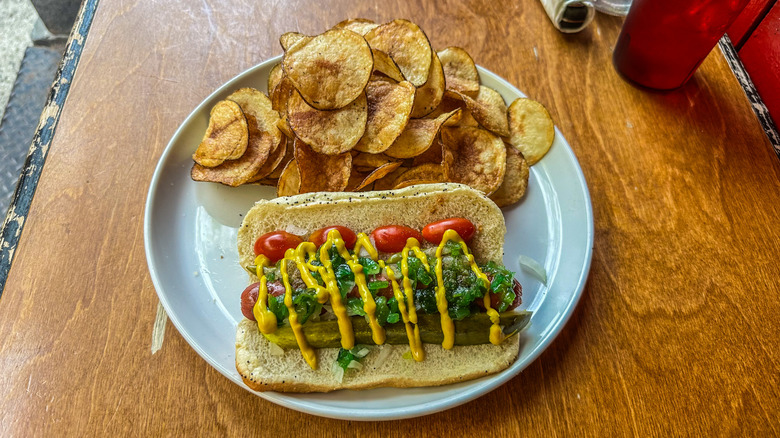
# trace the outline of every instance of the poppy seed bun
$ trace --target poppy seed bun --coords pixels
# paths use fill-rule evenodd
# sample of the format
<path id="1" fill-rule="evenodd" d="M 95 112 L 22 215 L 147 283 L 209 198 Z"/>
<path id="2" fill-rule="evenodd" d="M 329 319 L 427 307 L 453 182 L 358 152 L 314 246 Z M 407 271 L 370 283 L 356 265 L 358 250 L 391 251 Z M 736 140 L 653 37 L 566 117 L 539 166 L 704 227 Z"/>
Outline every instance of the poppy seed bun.
<path id="1" fill-rule="evenodd" d="M 246 215 L 238 232 L 238 245 L 239 261 L 242 266 L 254 265 L 253 245 L 256 239 L 263 234 L 278 230 L 284 230 L 306 239 L 314 231 L 327 226 L 340 225 L 352 229 L 356 234 L 361 232 L 369 234 L 377 227 L 388 225 L 403 225 L 419 230 L 431 222 L 452 217 L 463 217 L 470 220 L 477 228 L 469 246 L 479 264 L 494 261 L 502 264 L 504 237 L 506 230 L 502 212 L 495 204 L 480 192 L 461 184 L 442 183 L 411 186 L 396 190 L 351 193 L 341 192 L 318 192 L 258 201 Z"/>

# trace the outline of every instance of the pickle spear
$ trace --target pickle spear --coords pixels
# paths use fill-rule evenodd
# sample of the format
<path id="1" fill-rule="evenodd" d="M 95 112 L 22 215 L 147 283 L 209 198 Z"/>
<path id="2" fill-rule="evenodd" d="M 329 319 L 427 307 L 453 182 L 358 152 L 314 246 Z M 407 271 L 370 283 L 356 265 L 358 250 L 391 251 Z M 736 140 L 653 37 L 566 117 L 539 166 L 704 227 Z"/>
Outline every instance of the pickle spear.
<path id="1" fill-rule="evenodd" d="M 455 345 L 476 345 L 489 343 L 489 335 L 491 323 L 487 313 L 477 313 L 459 321 L 455 321 Z M 302 326 L 308 344 L 314 348 L 337 348 L 341 346 L 339 331 L 336 319 L 329 321 L 310 321 Z M 436 314 L 418 314 L 418 325 L 422 343 L 440 344 L 443 340 L 443 334 L 441 330 L 440 316 Z M 509 336 L 520 330 L 528 324 L 532 313 L 528 311 L 507 312 L 500 315 L 500 325 L 505 327 L 504 333 Z M 285 349 L 297 349 L 298 345 L 292 330 L 289 326 L 284 326 L 269 334 L 263 334 L 267 339 Z M 374 345 L 370 328 L 364 317 L 360 316 L 351 317 L 356 344 Z M 387 344 L 408 344 L 408 340 L 404 324 L 400 322 L 384 326 Z"/>

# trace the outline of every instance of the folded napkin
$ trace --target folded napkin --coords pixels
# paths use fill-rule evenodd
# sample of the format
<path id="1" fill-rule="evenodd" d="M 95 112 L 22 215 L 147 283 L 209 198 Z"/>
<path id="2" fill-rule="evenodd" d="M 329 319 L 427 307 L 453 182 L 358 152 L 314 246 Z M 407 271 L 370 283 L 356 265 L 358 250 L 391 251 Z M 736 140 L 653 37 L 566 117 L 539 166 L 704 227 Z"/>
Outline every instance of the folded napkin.
<path id="1" fill-rule="evenodd" d="M 566 33 L 575 33 L 580 31 L 586 27 L 592 20 L 595 14 L 594 4 L 588 0 L 540 0 L 544 8 L 555 27 L 560 31 Z"/>

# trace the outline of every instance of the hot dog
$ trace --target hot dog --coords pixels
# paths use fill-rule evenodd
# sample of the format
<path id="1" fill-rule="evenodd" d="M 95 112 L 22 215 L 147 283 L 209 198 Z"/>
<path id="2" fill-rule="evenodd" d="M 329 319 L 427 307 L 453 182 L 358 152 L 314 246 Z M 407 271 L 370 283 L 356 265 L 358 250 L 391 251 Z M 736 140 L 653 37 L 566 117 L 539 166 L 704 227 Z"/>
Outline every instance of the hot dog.
<path id="1" fill-rule="evenodd" d="M 480 193 L 460 184 L 439 184 L 410 187 L 394 191 L 351 194 L 309 194 L 258 202 L 246 216 L 238 233 L 240 262 L 250 273 L 251 284 L 242 294 L 242 310 L 246 318 L 238 324 L 236 346 L 236 366 L 246 384 L 252 389 L 294 392 L 329 391 L 342 388 L 403 387 L 439 385 L 475 378 L 503 370 L 518 357 L 518 336 L 511 336 L 529 320 L 529 313 L 515 311 L 520 301 L 521 287 L 500 264 L 503 251 L 504 221 L 500 209 Z"/>

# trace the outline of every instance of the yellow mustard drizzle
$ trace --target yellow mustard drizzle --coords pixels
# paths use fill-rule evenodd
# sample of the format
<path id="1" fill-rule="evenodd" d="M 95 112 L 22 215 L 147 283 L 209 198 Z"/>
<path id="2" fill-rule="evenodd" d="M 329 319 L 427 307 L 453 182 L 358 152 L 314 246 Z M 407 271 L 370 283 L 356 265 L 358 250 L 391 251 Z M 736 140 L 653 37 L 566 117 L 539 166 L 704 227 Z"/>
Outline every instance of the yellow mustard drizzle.
<path id="1" fill-rule="evenodd" d="M 378 259 L 378 252 L 371 243 L 369 237 L 364 233 L 358 233 L 355 246 L 353 251 L 356 256 L 359 255 L 361 249 L 365 249 L 369 256 L 372 260 L 377 261 Z"/>
<path id="2" fill-rule="evenodd" d="M 378 345 L 384 344 L 386 337 L 385 331 L 379 323 L 376 317 L 376 303 L 368 287 L 366 278 L 362 266 L 358 261 L 360 247 L 365 247 L 366 243 L 373 249 L 365 234 L 360 233 L 352 254 L 347 250 L 338 230 L 331 230 L 328 234 L 328 238 L 326 242 L 332 242 L 341 256 L 353 272 L 358 292 L 364 304 L 363 309 L 368 317 L 374 343 Z"/>
<path id="3" fill-rule="evenodd" d="M 313 242 L 304 242 L 294 249 L 288 249 L 279 266 L 285 291 L 284 303 L 289 313 L 288 321 L 304 358 L 313 370 L 317 368 L 317 361 L 314 349 L 309 346 L 293 304 L 287 264 L 289 260 L 295 263 L 306 286 L 314 290 L 320 303 L 330 302 L 337 319 L 343 348 L 353 349 L 355 341 L 352 325 L 340 293 L 328 251 L 334 245 L 355 275 L 355 283 L 362 299 L 372 332 L 372 339 L 378 345 L 384 344 L 387 334 L 376 319 L 376 303 L 368 287 L 362 264 L 358 262 L 361 249 L 365 249 L 369 256 L 385 270 L 390 281 L 406 331 L 412 356 L 417 361 L 424 361 L 425 355 L 420 336 L 412 286 L 409 276 L 408 256 L 410 251 L 421 261 L 427 272 L 431 272 L 426 254 L 421 250 L 419 241 L 414 238 L 409 238 L 402 252 L 401 269 L 403 290 L 399 287 L 397 275 L 383 260 L 378 260 L 378 253 L 365 233 L 358 233 L 353 255 L 349 253 L 338 230 L 330 230 L 325 243 L 319 248 L 319 256 L 322 266 L 315 266 L 309 263 L 317 251 Z M 505 337 L 500 329 L 498 312 L 490 307 L 489 284 L 487 277 L 478 267 L 466 244 L 454 230 L 446 230 L 436 252 L 437 263 L 435 271 L 437 279 L 436 301 L 441 317 L 442 331 L 444 335 L 443 348 L 450 349 L 454 346 L 454 324 L 449 315 L 445 289 L 443 284 L 442 253 L 445 244 L 451 240 L 459 243 L 475 275 L 483 281 L 488 290 L 483 297 L 485 308 L 491 320 L 490 341 L 494 344 L 500 344 Z M 262 269 L 271 262 L 265 256 L 260 255 L 254 260 L 260 282 L 257 302 L 252 309 L 261 332 L 266 334 L 274 332 L 278 323 L 276 317 L 268 308 L 267 280 Z M 310 271 L 318 271 L 325 284 L 324 288 L 315 280 Z"/>
<path id="4" fill-rule="evenodd" d="M 411 282 L 409 278 L 408 259 L 408 253 L 410 250 L 414 252 L 417 258 L 421 260 L 426 270 L 430 273 L 430 268 L 427 260 L 427 256 L 419 249 L 419 241 L 415 238 L 408 238 L 405 246 L 402 252 L 401 271 L 403 275 L 403 288 L 406 295 L 410 322 L 416 326 L 417 322 L 417 317 L 416 310 L 413 299 L 413 290 Z"/>
<path id="5" fill-rule="evenodd" d="M 316 267 L 309 264 L 306 259 L 307 255 L 310 260 L 316 252 L 316 246 L 311 242 L 302 242 L 295 250 L 293 260 L 301 274 L 301 278 L 308 288 L 314 289 L 319 303 L 324 303 L 327 301 L 328 297 L 326 288 L 318 284 L 318 283 L 313 277 L 310 271 L 313 270 L 317 270 Z M 285 258 L 287 258 L 287 254 L 285 254 Z"/>
<path id="6" fill-rule="evenodd" d="M 411 307 L 411 311 L 415 313 L 415 323 L 411 323 L 409 314 L 405 302 L 404 293 L 400 290 L 395 272 L 382 260 L 378 260 L 378 253 L 371 243 L 369 237 L 364 233 L 359 232 L 354 250 L 355 256 L 359 255 L 361 249 L 365 249 L 371 259 L 377 262 L 381 269 L 385 270 L 392 287 L 394 296 L 398 304 L 399 312 L 404 323 L 411 352 L 414 359 L 418 362 L 424 360 L 425 356 L 421 341 L 418 327 L 416 324 L 416 314 L 413 302 L 413 293 L 407 293 Z M 426 268 L 428 268 L 426 255 L 416 247 L 415 254 L 421 254 L 425 264 Z M 408 289 L 411 291 L 411 284 Z"/>
<path id="7" fill-rule="evenodd" d="M 252 311 L 258 324 L 258 328 L 262 333 L 267 334 L 274 332 L 277 326 L 277 319 L 274 313 L 268 309 L 267 300 L 267 280 L 263 272 L 263 268 L 269 264 L 269 259 L 262 255 L 258 255 L 255 260 L 256 270 L 257 274 L 260 278 L 260 282 L 257 302 L 254 304 Z"/>
<path id="8" fill-rule="evenodd" d="M 330 296 L 331 307 L 336 316 L 341 337 L 341 344 L 343 349 L 352 349 L 355 343 L 351 320 L 347 314 L 347 310 L 343 303 L 341 295 L 329 255 L 328 250 L 334 243 L 329 234 L 328 239 L 320 248 L 320 260 L 323 265 L 319 271 L 325 283 Z"/>
<path id="9" fill-rule="evenodd" d="M 418 325 L 410 321 L 410 314 L 404 301 L 404 293 L 400 290 L 395 273 L 390 267 L 385 267 L 384 261 L 380 260 L 379 263 L 382 268 L 386 268 L 388 278 L 391 280 L 392 287 L 394 296 L 397 300 L 398 306 L 406 331 L 407 337 L 409 342 L 410 350 L 415 361 L 419 362 L 425 360 L 425 355 L 421 340 Z M 415 312 L 415 308 L 412 303 L 411 312 Z M 410 301 L 413 303 L 413 297 Z M 412 294 L 407 295 L 412 297 Z M 416 321 L 416 312 L 415 314 Z"/>
<path id="10" fill-rule="evenodd" d="M 311 242 L 303 242 L 295 249 L 295 262 L 302 279 L 308 288 L 314 289 L 319 303 L 324 304 L 330 299 L 332 308 L 337 318 L 342 347 L 351 350 L 354 346 L 354 335 L 351 322 L 347 314 L 346 307 L 342 304 L 341 296 L 327 251 L 329 245 L 323 245 L 320 252 L 321 261 L 324 266 L 314 266 L 309 261 L 313 259 L 316 253 L 316 245 Z M 323 288 L 314 278 L 310 271 L 318 271 L 325 284 Z M 330 240 L 326 243 L 333 244 Z"/>
<path id="11" fill-rule="evenodd" d="M 444 235 L 442 241 L 438 247 L 436 253 L 436 257 L 438 261 L 436 268 L 437 286 L 435 296 L 438 310 L 440 314 L 440 318 L 443 335 L 442 348 L 451 350 L 454 345 L 454 324 L 448 313 L 448 303 L 446 299 L 446 290 L 443 283 L 442 251 L 446 242 L 451 235 L 447 235 L 453 230 L 448 230 Z M 460 239 L 456 232 L 455 236 Z"/>
<path id="12" fill-rule="evenodd" d="M 298 321 L 298 316 L 293 304 L 292 295 L 292 289 L 289 282 L 289 277 L 287 269 L 287 263 L 289 259 L 294 259 L 296 250 L 288 249 L 285 254 L 285 256 L 281 261 L 280 270 L 285 290 L 285 296 L 284 301 L 289 313 L 288 319 L 290 326 L 293 331 L 303 357 L 313 370 L 317 368 L 317 359 L 314 350 L 309 346 L 301 325 Z"/>
<path id="13" fill-rule="evenodd" d="M 466 244 L 456 231 L 452 230 L 447 230 L 444 234 L 442 240 L 437 249 L 436 254 L 438 261 L 436 272 L 438 284 L 436 293 L 437 305 L 441 314 L 442 328 L 444 335 L 443 348 L 450 349 L 454 344 L 454 325 L 449 317 L 447 310 L 447 305 L 443 280 L 442 253 L 443 249 L 447 242 L 451 240 L 459 244 L 464 254 L 468 260 L 471 268 L 474 273 L 483 283 L 486 289 L 483 299 L 484 306 L 491 321 L 490 335 L 489 338 L 491 343 L 495 345 L 499 344 L 504 340 L 504 336 L 499 324 L 500 321 L 498 312 L 490 307 L 490 284 L 485 274 L 480 270 L 475 261 Z M 445 329 L 445 324 L 452 328 L 451 337 L 448 339 L 448 333 Z M 444 310 L 442 312 L 442 300 Z"/>

